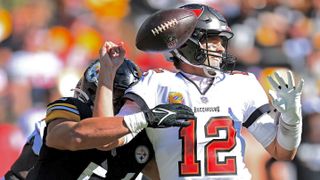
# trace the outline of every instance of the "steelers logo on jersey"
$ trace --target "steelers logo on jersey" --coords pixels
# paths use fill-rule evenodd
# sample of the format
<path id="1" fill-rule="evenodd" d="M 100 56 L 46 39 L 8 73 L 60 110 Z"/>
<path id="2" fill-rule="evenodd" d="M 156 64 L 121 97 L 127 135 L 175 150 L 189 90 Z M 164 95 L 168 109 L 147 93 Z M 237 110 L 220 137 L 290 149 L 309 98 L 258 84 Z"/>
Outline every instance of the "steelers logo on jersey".
<path id="1" fill-rule="evenodd" d="M 177 92 L 169 92 L 168 99 L 169 104 L 173 104 L 176 103 L 180 104 L 184 104 L 184 98 L 182 94 L 183 93 Z"/>
<path id="2" fill-rule="evenodd" d="M 135 157 L 138 163 L 142 164 L 146 163 L 149 158 L 150 154 L 149 150 L 145 145 L 141 145 L 137 147 L 135 151 Z"/>

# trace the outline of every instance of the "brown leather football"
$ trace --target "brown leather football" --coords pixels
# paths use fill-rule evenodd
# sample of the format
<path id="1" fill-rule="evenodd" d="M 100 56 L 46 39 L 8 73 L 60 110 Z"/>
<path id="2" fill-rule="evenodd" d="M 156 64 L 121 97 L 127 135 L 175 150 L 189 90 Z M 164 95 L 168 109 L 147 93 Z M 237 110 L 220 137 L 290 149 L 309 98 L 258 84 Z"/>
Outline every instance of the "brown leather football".
<path id="1" fill-rule="evenodd" d="M 148 52 L 152 52 L 169 51 L 177 48 L 184 44 L 194 31 L 197 22 L 197 18 L 196 14 L 192 11 L 188 9 L 177 8 L 173 9 L 161 10 L 149 16 L 143 23 L 138 31 L 136 38 L 136 47 L 140 50 Z"/>

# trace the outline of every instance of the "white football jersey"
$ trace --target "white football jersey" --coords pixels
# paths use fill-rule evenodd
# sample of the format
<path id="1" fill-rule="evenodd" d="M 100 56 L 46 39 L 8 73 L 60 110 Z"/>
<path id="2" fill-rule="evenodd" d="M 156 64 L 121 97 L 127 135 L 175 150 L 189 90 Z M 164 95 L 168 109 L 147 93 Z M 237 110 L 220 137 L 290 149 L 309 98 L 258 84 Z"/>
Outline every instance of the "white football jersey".
<path id="1" fill-rule="evenodd" d="M 185 74 L 181 73 L 174 73 L 164 70 L 158 72 L 149 70 L 136 85 L 127 90 L 126 94 L 134 94 L 140 96 L 150 108 L 154 108 L 157 104 L 172 103 L 181 103 L 191 107 L 198 119 L 191 119 L 191 126 L 180 128 L 176 127 L 164 128 L 147 128 L 147 134 L 153 145 L 160 174 L 161 179 L 167 180 L 178 179 L 250 179 L 251 176 L 244 163 L 245 142 L 241 134 L 242 123 L 251 118 L 259 118 L 259 116 L 252 116 L 257 109 L 264 105 L 268 105 L 268 99 L 263 89 L 253 74 L 247 73 L 233 74 L 220 74 L 210 83 L 207 78 L 201 78 L 207 81 L 209 88 L 204 90 L 200 87 Z M 259 132 L 261 123 L 254 123 L 252 130 L 256 138 L 266 146 L 274 139 L 274 130 Z"/>

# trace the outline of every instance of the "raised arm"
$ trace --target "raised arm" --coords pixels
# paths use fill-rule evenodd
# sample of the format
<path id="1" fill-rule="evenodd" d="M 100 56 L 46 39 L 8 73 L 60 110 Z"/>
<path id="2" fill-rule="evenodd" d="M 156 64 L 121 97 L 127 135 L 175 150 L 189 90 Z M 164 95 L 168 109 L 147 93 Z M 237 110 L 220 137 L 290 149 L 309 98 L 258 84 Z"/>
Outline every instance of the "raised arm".
<path id="1" fill-rule="evenodd" d="M 292 160 L 294 157 L 301 140 L 302 126 L 301 101 L 301 97 L 303 85 L 303 79 L 300 80 L 296 87 L 293 76 L 291 71 L 287 71 L 287 82 L 285 77 L 281 76 L 277 73 L 273 74 L 275 78 L 267 77 L 273 89 L 269 93 L 271 97 L 273 106 L 278 110 L 281 114 L 279 121 L 277 134 L 275 139 L 266 149 L 274 158 L 279 159 L 288 160 Z"/>
<path id="2" fill-rule="evenodd" d="M 123 47 L 123 43 L 117 44 L 110 41 L 106 41 L 103 46 L 100 50 L 100 69 L 97 89 L 96 94 L 95 104 L 93 112 L 93 116 L 99 117 L 106 116 L 114 116 L 113 105 L 113 87 L 115 75 L 117 70 L 124 61 L 125 51 Z"/>

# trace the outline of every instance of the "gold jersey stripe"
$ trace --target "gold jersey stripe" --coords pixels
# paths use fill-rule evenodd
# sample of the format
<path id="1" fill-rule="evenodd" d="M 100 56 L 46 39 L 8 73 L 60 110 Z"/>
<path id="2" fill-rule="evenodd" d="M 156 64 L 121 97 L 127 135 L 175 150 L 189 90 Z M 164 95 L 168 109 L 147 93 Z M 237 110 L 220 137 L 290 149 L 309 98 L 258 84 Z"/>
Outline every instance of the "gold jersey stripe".
<path id="1" fill-rule="evenodd" d="M 47 113 L 51 111 L 52 109 L 56 109 L 53 107 L 64 107 L 68 109 L 69 107 L 70 109 L 70 111 L 74 111 L 75 109 L 77 112 L 77 107 L 74 105 L 67 103 L 55 103 L 47 107 Z"/>
<path id="2" fill-rule="evenodd" d="M 68 119 L 76 121 L 80 121 L 80 117 L 79 115 L 72 112 L 71 112 L 64 110 L 55 110 L 53 111 L 47 115 L 45 119 L 46 123 L 47 123 L 53 120 L 58 119 Z"/>

